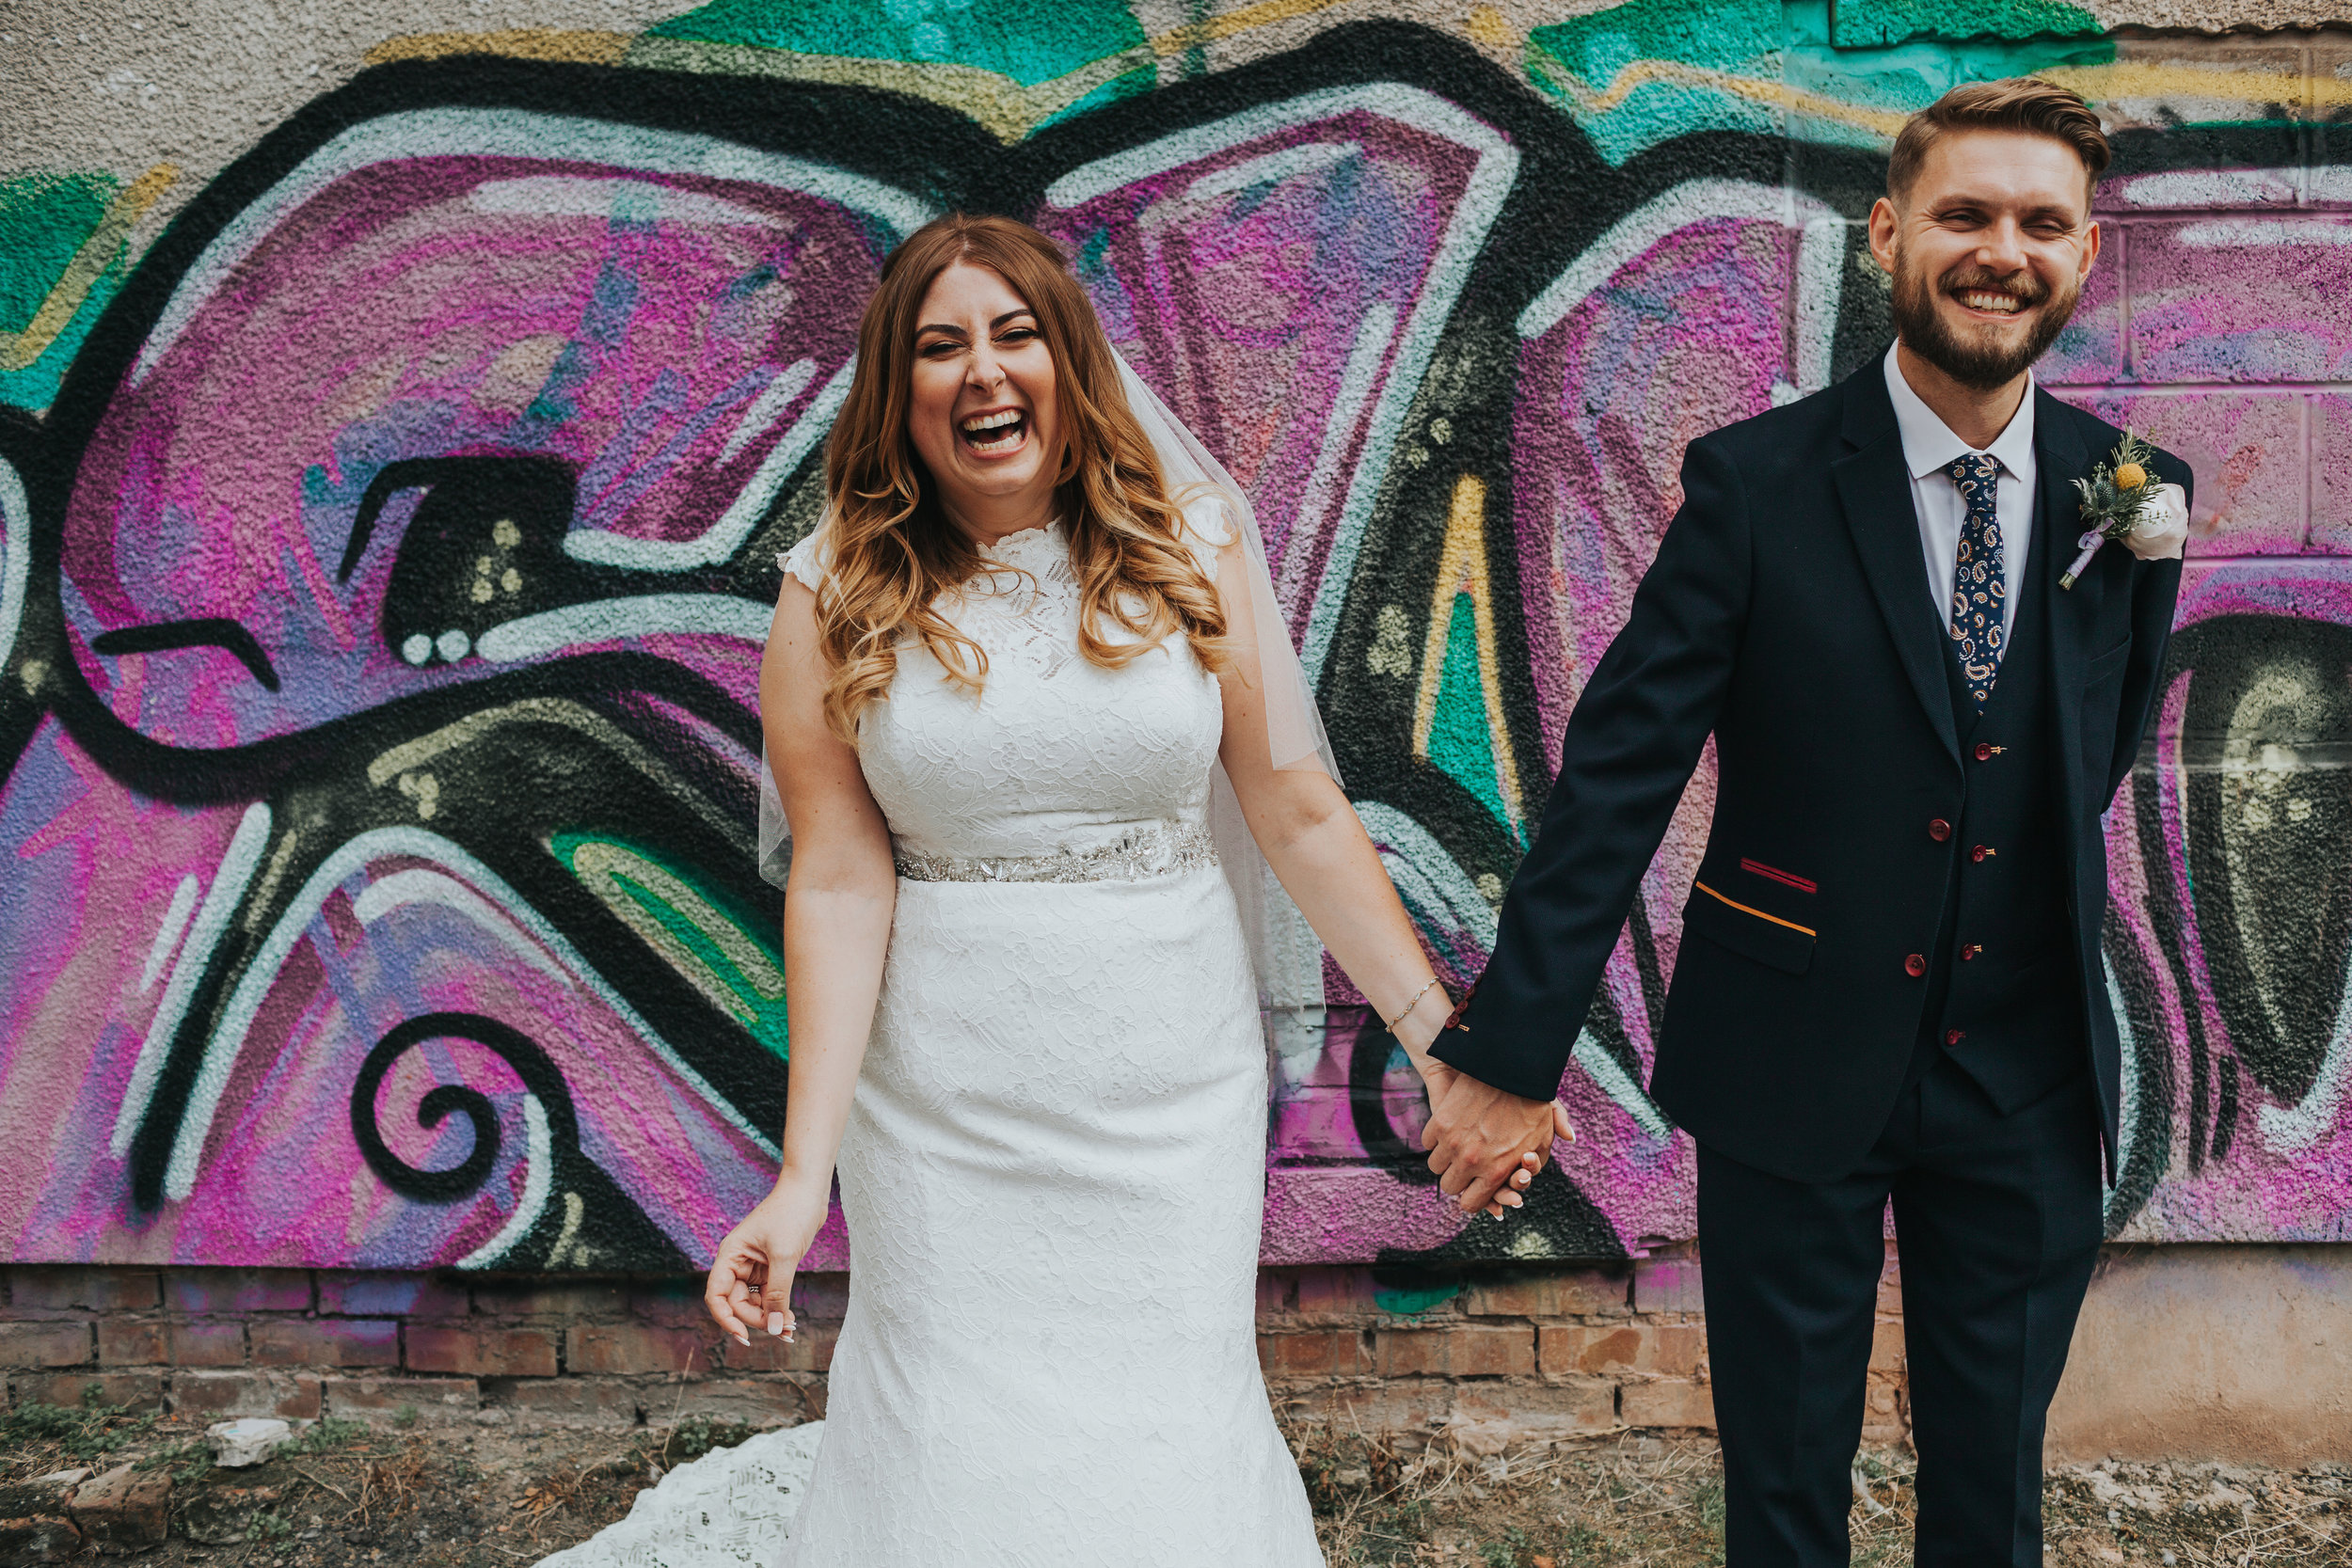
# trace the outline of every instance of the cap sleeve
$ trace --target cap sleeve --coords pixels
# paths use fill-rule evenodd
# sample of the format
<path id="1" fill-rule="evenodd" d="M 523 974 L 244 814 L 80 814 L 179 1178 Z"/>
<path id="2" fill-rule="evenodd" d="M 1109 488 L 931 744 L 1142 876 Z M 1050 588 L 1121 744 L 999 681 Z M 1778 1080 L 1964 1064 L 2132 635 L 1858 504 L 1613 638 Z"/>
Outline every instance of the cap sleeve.
<path id="1" fill-rule="evenodd" d="M 780 568 L 814 592 L 818 591 L 830 562 L 830 553 L 824 543 L 825 530 L 820 526 L 776 558 Z"/>

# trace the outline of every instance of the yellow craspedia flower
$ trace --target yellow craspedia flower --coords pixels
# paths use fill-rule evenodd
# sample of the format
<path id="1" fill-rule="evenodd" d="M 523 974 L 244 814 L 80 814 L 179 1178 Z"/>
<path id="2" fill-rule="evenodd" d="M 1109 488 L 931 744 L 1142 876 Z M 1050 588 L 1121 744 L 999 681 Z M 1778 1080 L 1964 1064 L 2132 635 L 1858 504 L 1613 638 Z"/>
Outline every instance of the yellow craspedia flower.
<path id="1" fill-rule="evenodd" d="M 2114 483 L 2120 490 L 2136 490 L 2147 483 L 2148 476 L 2143 467 L 2136 463 L 2124 463 L 2117 468 L 2114 475 Z"/>

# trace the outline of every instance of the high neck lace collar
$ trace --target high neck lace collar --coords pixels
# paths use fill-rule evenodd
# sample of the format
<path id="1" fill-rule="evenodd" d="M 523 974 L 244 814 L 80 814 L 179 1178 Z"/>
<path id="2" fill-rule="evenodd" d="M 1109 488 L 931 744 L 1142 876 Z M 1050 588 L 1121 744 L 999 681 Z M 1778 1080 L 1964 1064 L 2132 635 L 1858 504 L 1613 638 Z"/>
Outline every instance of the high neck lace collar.
<path id="1" fill-rule="evenodd" d="M 981 553 L 991 560 L 1036 574 L 1067 558 L 1066 533 L 1060 522 L 1056 520 L 1041 526 L 1017 531 L 1000 538 L 981 549 Z"/>

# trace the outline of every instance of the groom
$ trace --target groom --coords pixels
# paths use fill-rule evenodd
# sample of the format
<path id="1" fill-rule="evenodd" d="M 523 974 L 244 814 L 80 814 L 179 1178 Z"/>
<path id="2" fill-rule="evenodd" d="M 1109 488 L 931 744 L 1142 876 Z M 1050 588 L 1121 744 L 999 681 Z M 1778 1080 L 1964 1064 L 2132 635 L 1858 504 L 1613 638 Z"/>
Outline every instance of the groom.
<path id="1" fill-rule="evenodd" d="M 2039 390 L 2029 369 L 2068 320 L 2101 248 L 2090 193 L 2110 154 L 2095 117 L 2074 92 L 2030 79 L 1957 88 L 1904 126 L 1868 225 L 1871 252 L 1890 277 L 1898 343 L 1839 386 L 1692 442 L 1681 472 L 1685 501 L 1572 716 L 1539 836 L 1508 892 L 1492 962 L 1434 1054 L 1465 1072 L 1439 1102 L 1426 1138 L 1447 1191 L 1481 1207 L 1527 1148 L 1549 1148 L 1549 1103 L 1641 880 L 1710 733 L 1720 760 L 1711 834 L 1689 900 L 1650 1091 L 1697 1145 L 1697 1208 L 1715 1407 L 1725 1457 L 1730 1568 L 1842 1563 L 1889 1198 L 1900 1249 L 1923 1568 L 2039 1563 L 2042 1427 L 2102 1236 L 2102 1155 L 2115 1151 L 2120 1053 L 2099 952 L 2107 892 L 2102 815 L 2132 764 L 2155 694 L 2176 599 L 2185 495 L 2164 495 L 2165 529 L 2103 547 L 2064 589 L 2083 525 L 2074 482 L 2112 456 L 2122 433 Z M 2190 476 L 2160 453 L 2148 485 Z"/>

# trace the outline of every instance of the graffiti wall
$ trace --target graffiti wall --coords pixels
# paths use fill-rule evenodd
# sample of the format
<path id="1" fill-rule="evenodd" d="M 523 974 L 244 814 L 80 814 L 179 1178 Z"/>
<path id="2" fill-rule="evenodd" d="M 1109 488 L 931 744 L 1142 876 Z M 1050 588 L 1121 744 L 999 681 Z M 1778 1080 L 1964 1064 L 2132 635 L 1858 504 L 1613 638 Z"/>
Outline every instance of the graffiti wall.
<path id="1" fill-rule="evenodd" d="M 1860 235 L 1894 127 L 1954 82 L 2039 71 L 2083 89 L 2116 130 L 2106 261 L 2044 380 L 2193 462 L 2200 509 L 2157 732 L 2112 812 L 2107 979 L 2126 1031 L 2128 1103 L 2110 1228 L 2150 1241 L 2352 1237 L 2352 31 L 2189 35 L 2169 12 L 1899 0 L 1559 0 L 1421 9 L 1405 0 L 720 0 L 697 9 L 516 0 L 498 32 L 471 8 L 419 0 L 256 39 L 232 7 L 198 4 L 168 24 L 63 4 L 8 12 L 0 224 L 0 1255 L 24 1259 L 564 1270 L 694 1266 L 771 1180 L 790 1041 L 774 894 L 755 876 L 755 669 L 781 550 L 812 526 L 859 309 L 893 244 L 951 206 L 1021 214 L 1065 243 L 1111 337 L 1248 485 L 1357 804 L 1444 973 L 1477 972 L 1582 679 L 1613 635 L 1673 506 L 1686 440 L 1867 365 L 1888 337 L 1885 290 Z M 1614 1256 L 1692 1233 L 1692 1154 L 1642 1088 L 1711 797 L 1711 764 L 1693 784 L 1577 1041 L 1564 1091 L 1586 1134 L 1510 1225 L 1464 1227 L 1413 1158 L 1420 1096 L 1394 1043 L 1302 932 L 1265 980 L 1275 1060 L 1265 1254 L 1270 1262 Z"/>

